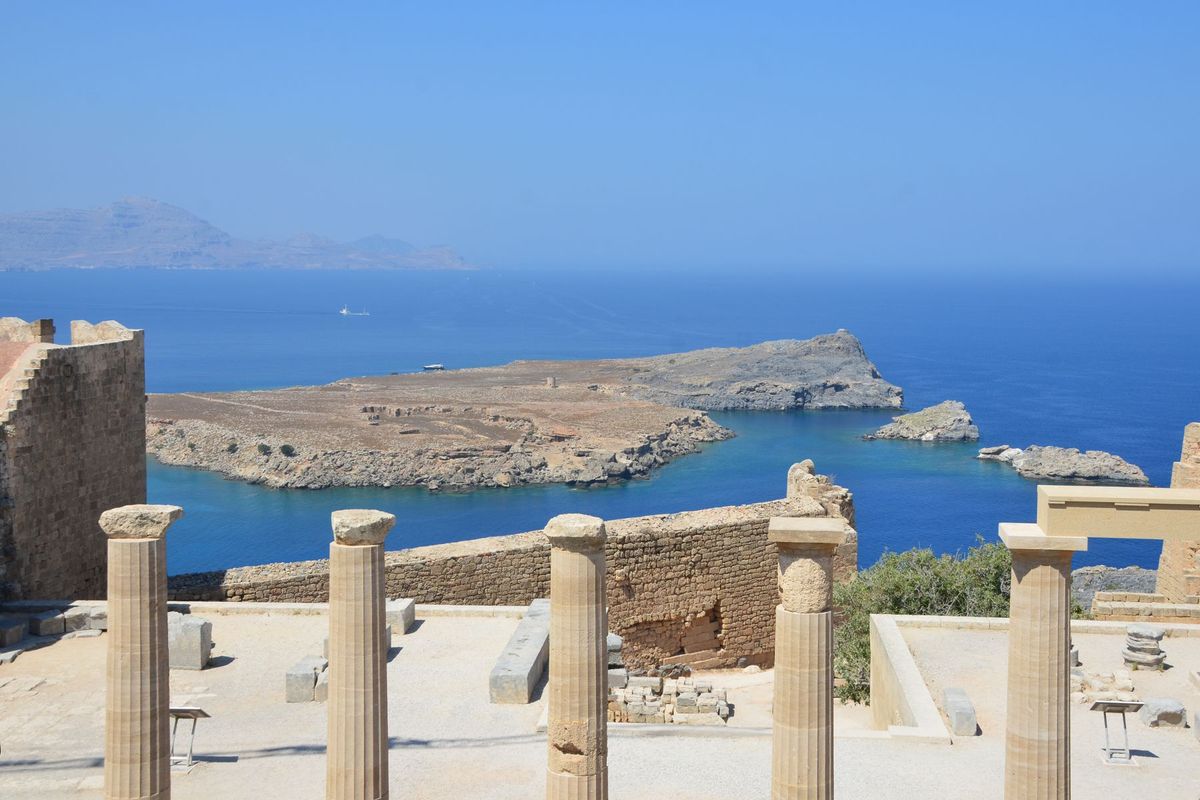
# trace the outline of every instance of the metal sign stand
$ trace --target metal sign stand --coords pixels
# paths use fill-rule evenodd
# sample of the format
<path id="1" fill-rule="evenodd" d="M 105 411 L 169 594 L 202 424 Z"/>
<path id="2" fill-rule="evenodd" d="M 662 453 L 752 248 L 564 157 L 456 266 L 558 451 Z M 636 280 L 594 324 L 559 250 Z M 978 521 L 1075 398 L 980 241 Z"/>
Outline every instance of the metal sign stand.
<path id="1" fill-rule="evenodd" d="M 193 753 L 195 731 L 198 719 L 211 717 L 208 713 L 197 707 L 172 707 L 169 712 L 173 722 L 170 751 L 170 758 L 172 767 L 178 767 L 187 772 L 194 766 Z M 175 745 L 179 722 L 185 719 L 191 719 L 192 725 L 188 742 L 186 757 L 175 753 Z"/>
<path id="2" fill-rule="evenodd" d="M 1105 742 L 1103 749 L 1104 755 L 1103 760 L 1105 764 L 1120 766 L 1136 766 L 1129 746 L 1126 716 L 1127 712 L 1138 712 L 1144 704 L 1136 701 L 1117 701 L 1094 701 L 1089 710 L 1102 712 L 1104 720 Z M 1116 714 L 1120 716 L 1122 724 L 1123 740 L 1122 748 L 1113 747 L 1110 738 L 1108 718 L 1110 714 Z"/>

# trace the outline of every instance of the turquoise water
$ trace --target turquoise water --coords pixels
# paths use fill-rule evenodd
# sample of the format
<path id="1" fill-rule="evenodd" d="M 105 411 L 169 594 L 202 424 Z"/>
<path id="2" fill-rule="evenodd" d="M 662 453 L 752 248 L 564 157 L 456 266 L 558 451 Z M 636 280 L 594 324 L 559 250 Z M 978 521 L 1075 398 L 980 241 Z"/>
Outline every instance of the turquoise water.
<path id="1" fill-rule="evenodd" d="M 1155 484 L 1165 485 L 1186 423 L 1200 418 L 1199 283 L 1144 287 L 956 284 L 934 287 L 884 281 L 868 284 L 796 276 L 572 275 L 524 272 L 434 273 L 244 273 L 98 271 L 0 274 L 0 315 L 58 318 L 116 319 L 147 330 L 147 380 L 150 391 L 238 389 L 323 382 L 350 375 L 412 370 L 429 361 L 472 367 L 522 358 L 583 358 L 639 355 L 812 335 L 845 327 L 857 334 L 886 378 L 904 387 L 911 409 L 949 398 L 965 401 L 983 431 L 983 443 L 1054 444 L 1111 450 L 1144 467 Z M 400 517 L 390 546 L 418 545 L 539 528 L 552 515 L 576 510 L 612 518 L 781 497 L 787 465 L 806 457 L 856 494 L 861 562 L 869 565 L 883 550 L 927 545 L 944 552 L 965 548 L 978 535 L 994 538 L 998 522 L 1032 518 L 1034 487 L 1002 465 L 974 460 L 975 446 L 862 441 L 859 437 L 891 417 L 886 411 L 790 413 L 719 413 L 712 416 L 739 435 L 661 468 L 651 479 L 586 491 L 548 486 L 437 495 L 414 489 L 268 490 L 197 471 L 151 464 L 149 499 L 183 505 L 188 516 L 172 530 L 168 557 L 172 573 L 326 555 L 329 539 L 328 512 L 340 507 L 378 507 Z M 1152 542 L 1098 542 L 1076 562 L 1155 565 L 1158 547 Z M 344 304 L 371 309 L 370 317 L 343 318 L 334 313 Z"/>

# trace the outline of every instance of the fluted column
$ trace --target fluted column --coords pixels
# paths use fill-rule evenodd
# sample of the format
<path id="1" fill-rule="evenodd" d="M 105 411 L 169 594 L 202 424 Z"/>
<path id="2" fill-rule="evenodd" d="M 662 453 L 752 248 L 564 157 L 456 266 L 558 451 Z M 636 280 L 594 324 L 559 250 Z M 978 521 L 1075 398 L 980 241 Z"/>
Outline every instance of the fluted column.
<path id="1" fill-rule="evenodd" d="M 608 795 L 607 768 L 607 671 L 606 660 L 607 614 L 605 595 L 605 526 L 600 518 L 570 513 L 556 516 L 544 528 L 551 545 L 550 625 L 547 799 L 552 800 L 606 800 Z"/>
<path id="2" fill-rule="evenodd" d="M 332 512 L 333 540 L 330 551 L 328 734 L 326 795 L 329 800 L 384 800 L 389 797 L 385 613 L 384 541 L 395 521 L 394 515 L 372 510 L 345 510 Z"/>
<path id="3" fill-rule="evenodd" d="M 846 540 L 845 521 L 834 518 L 772 518 L 769 523 L 768 540 L 776 544 L 779 554 L 778 582 L 782 601 L 776 610 L 772 772 L 772 800 L 828 800 L 833 797 L 833 675 L 832 589 L 833 559 L 836 548 Z"/>
<path id="4" fill-rule="evenodd" d="M 131 505 L 105 511 L 98 522 L 108 537 L 107 616 L 107 688 L 104 780 L 106 800 L 170 800 L 169 689 L 169 669 L 167 633 L 166 549 L 164 536 L 168 527 L 184 513 L 180 507 L 163 505 Z"/>
<path id="5" fill-rule="evenodd" d="M 1005 764 L 1005 800 L 1067 800 L 1070 796 L 1070 714 L 1069 710 L 1070 590 L 1071 561 L 1074 551 L 1087 549 L 1086 537 L 1046 537 L 1036 524 L 1001 524 L 1000 536 L 1012 553 Z"/>

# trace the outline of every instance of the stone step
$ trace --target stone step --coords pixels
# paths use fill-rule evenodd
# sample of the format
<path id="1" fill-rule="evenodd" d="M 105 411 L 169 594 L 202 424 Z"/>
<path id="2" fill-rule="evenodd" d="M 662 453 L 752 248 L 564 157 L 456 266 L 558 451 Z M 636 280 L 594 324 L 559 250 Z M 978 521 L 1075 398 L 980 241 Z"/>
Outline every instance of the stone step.
<path id="1" fill-rule="evenodd" d="M 678 665 L 683 664 L 694 665 L 697 659 L 702 660 L 710 659 L 717 655 L 720 651 L 716 649 L 707 649 L 709 650 L 698 651 L 671 656 L 662 659 L 660 663 L 663 665 Z"/>

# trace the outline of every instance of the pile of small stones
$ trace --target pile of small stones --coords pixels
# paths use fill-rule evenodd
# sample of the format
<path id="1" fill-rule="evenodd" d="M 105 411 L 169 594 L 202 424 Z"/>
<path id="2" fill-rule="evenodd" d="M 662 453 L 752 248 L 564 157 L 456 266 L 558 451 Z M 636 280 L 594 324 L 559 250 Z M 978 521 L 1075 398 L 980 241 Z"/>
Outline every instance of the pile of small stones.
<path id="1" fill-rule="evenodd" d="M 609 688 L 608 720 L 614 722 L 702 725 L 724 725 L 732 712 L 724 690 L 714 688 L 711 683 L 690 678 L 671 679 L 658 676 L 631 676 L 624 688 Z"/>
<path id="2" fill-rule="evenodd" d="M 1162 670 L 1166 655 L 1161 649 L 1159 644 L 1165 633 L 1163 628 L 1140 623 L 1128 626 L 1126 643 L 1122 653 L 1125 664 L 1135 669 L 1145 667 Z"/>

